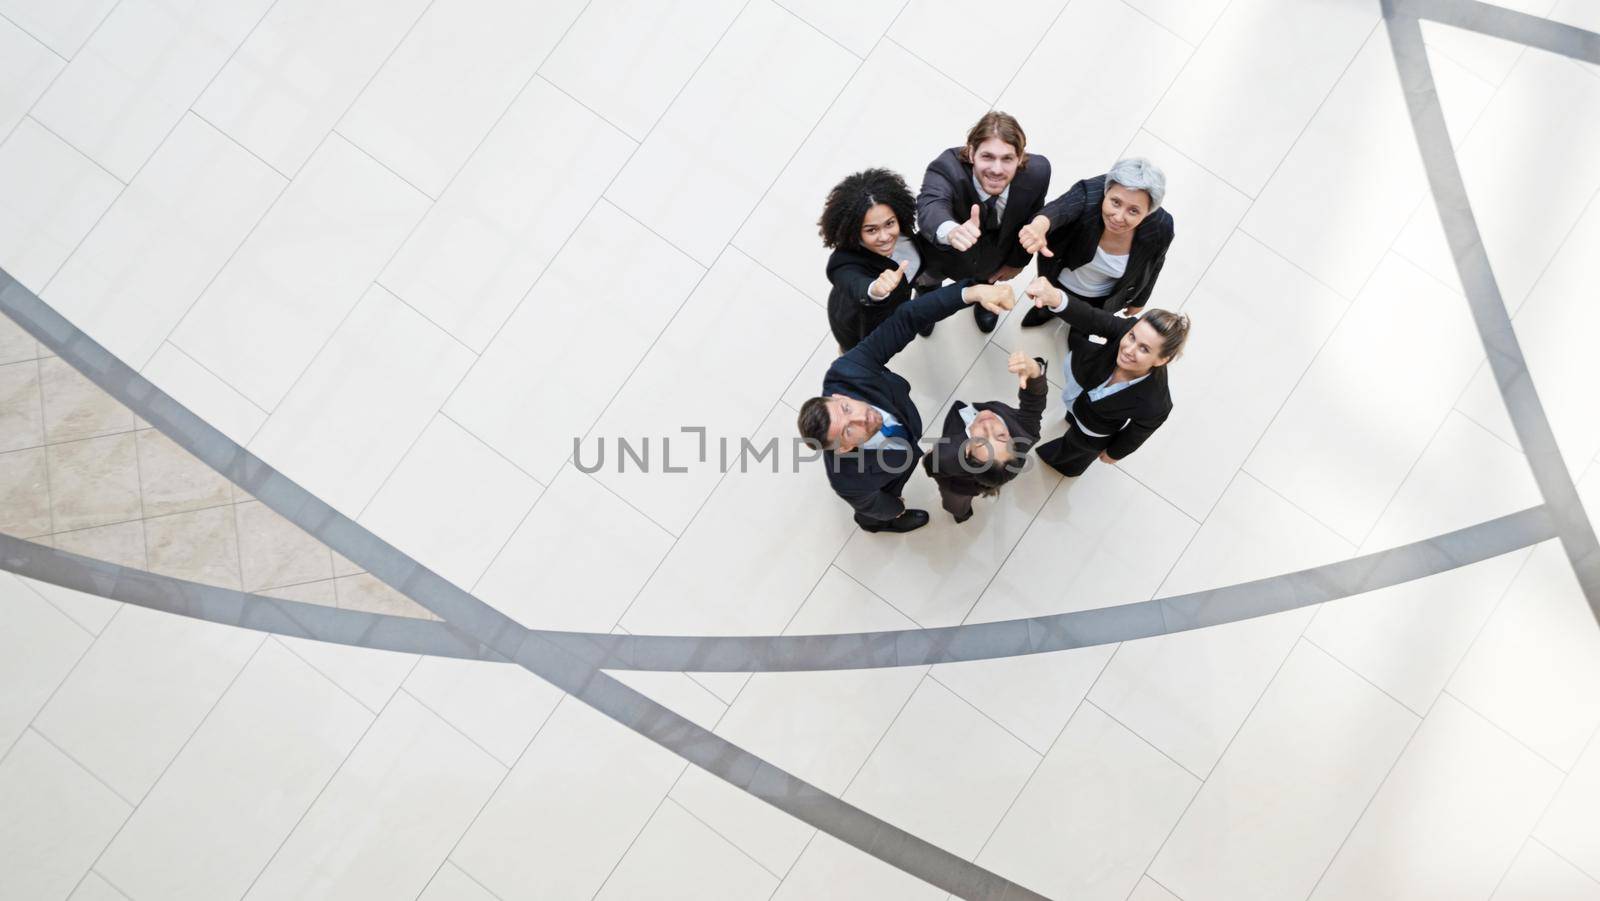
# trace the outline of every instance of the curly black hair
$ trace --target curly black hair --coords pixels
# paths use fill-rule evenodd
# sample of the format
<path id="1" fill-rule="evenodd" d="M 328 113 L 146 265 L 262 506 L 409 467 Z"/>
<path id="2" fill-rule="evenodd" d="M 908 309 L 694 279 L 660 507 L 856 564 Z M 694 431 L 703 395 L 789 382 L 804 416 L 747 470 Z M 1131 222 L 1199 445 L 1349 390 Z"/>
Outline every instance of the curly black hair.
<path id="1" fill-rule="evenodd" d="M 849 175 L 835 186 L 828 194 L 822 214 L 818 222 L 819 231 L 824 247 L 853 249 L 861 246 L 860 231 L 865 214 L 876 204 L 883 203 L 890 207 L 899 223 L 901 234 L 908 237 L 914 231 L 915 213 L 915 200 L 904 179 L 898 174 L 888 169 L 872 168 Z"/>

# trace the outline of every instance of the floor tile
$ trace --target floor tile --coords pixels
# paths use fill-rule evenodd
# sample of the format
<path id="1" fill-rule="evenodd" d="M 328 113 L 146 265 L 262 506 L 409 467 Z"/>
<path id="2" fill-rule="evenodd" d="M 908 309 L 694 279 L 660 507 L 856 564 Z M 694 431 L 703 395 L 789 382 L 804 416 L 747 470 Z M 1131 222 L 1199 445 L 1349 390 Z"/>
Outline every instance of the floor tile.
<path id="1" fill-rule="evenodd" d="M 1228 5 L 1227 0 L 1129 0 L 1129 5 L 1147 15 L 1191 44 L 1198 45 L 1203 41 Z"/>
<path id="2" fill-rule="evenodd" d="M 144 367 L 288 183 L 278 174 L 192 114 L 175 123 L 176 128 L 52 281 L 44 297 L 60 312 L 135 369 Z"/>
<path id="3" fill-rule="evenodd" d="M 414 896 L 422 890 L 500 780 L 506 769 L 420 704 L 401 693 L 386 707 L 244 897 L 249 898 L 349 897 L 359 894 L 393 897 Z M 375 819 L 383 824 L 383 830 L 371 828 Z"/>
<path id="4" fill-rule="evenodd" d="M 280 172 L 292 176 L 313 156 L 314 151 L 414 24 L 427 4 L 422 0 L 387 3 L 380 0 L 339 0 L 329 3 L 312 0 L 293 0 L 275 4 L 193 105 L 194 110 Z"/>
<path id="5" fill-rule="evenodd" d="M 1182 357 L 1170 365 L 1174 411 L 1154 437 L 1118 465 L 1198 520 L 1206 517 L 1296 388 L 1305 370 L 1339 322 L 1346 306 L 1337 296 L 1249 236 L 1235 232 L 1182 308 L 1194 321 L 1195 332 Z M 1214 414 L 1221 404 L 1229 410 L 1227 425 L 1219 428 Z"/>
<path id="6" fill-rule="evenodd" d="M 258 501 L 244 501 L 234 507 L 239 543 L 244 590 L 250 591 L 327 579 L 333 575 L 331 559 L 326 547 L 282 516 Z"/>
<path id="7" fill-rule="evenodd" d="M 309 639 L 275 636 L 274 638 L 292 653 L 341 688 L 368 710 L 377 713 L 382 710 L 419 662 L 419 655 L 377 650 Z M 336 588 L 331 580 L 286 588 L 270 589 L 260 592 L 267 596 L 338 607 Z"/>
<path id="8" fill-rule="evenodd" d="M 1523 841 L 1559 782 L 1560 772 L 1448 696 L 1434 707 L 1312 893 L 1313 901 L 1383 897 L 1486 897 L 1512 862 Z"/>
<path id="9" fill-rule="evenodd" d="M 750 458 L 742 465 L 730 462 L 730 472 L 713 493 L 693 525 L 673 547 L 622 619 L 621 624 L 635 634 L 773 634 L 781 631 L 823 575 L 854 527 L 842 502 L 830 493 L 816 464 L 796 466 L 791 419 L 779 409 L 755 430 L 752 442 L 758 448 L 773 442 L 778 451 L 759 463 Z"/>
<path id="10" fill-rule="evenodd" d="M 997 621 L 1112 606 L 1149 599 L 1199 528 L 1190 519 L 1115 467 L 1106 467 L 1089 476 L 1062 485 L 1051 496 L 968 617 L 969 622 Z M 933 676 L 1043 754 L 1048 750 L 1116 649 L 1116 645 L 937 666 Z"/>
<path id="11" fill-rule="evenodd" d="M 643 246 L 644 229 L 602 208 L 590 213 L 604 188 L 633 151 L 636 144 L 545 81 L 535 77 L 516 98 L 381 274 L 379 281 L 468 346 L 480 353 L 494 341 L 520 303 L 543 322 L 564 315 L 604 315 L 610 308 L 589 302 L 595 274 L 643 271 L 659 266 L 651 286 L 621 286 L 621 292 L 636 297 L 633 311 L 647 321 L 642 307 L 671 292 L 675 272 L 700 269 L 650 255 Z M 587 237 L 596 237 L 573 265 L 546 273 L 546 268 L 563 249 Z M 530 287 L 552 281 L 558 273 L 583 280 L 583 289 L 568 295 L 546 286 L 529 295 Z M 615 233 L 619 227 L 639 234 L 633 236 Z M 552 304 L 566 307 L 559 313 L 548 309 Z M 662 246 L 666 256 L 679 256 Z"/>
<path id="12" fill-rule="evenodd" d="M 1427 712 L 1530 553 L 1521 550 L 1423 579 L 1322 604 L 1306 634 L 1309 639 L 1419 714 Z M 1540 503 L 1526 459 L 1456 413 L 1451 415 L 1393 499 L 1362 550 L 1371 551 L 1420 540 Z"/>
<path id="13" fill-rule="evenodd" d="M 772 897 L 776 901 L 792 901 L 822 897 L 845 901 L 935 901 L 949 895 L 929 884 L 825 833 L 818 832 Z"/>
<path id="14" fill-rule="evenodd" d="M 30 537 L 50 533 L 52 524 L 45 447 L 0 453 L 0 531 L 18 537 Z"/>
<path id="15" fill-rule="evenodd" d="M 405 680 L 405 690 L 508 767 L 515 764 L 562 697 L 562 693 L 548 682 L 516 666 L 436 657 L 424 657 Z"/>
<path id="16" fill-rule="evenodd" d="M 241 587 L 239 540 L 234 525 L 234 510 L 228 505 L 147 519 L 144 524 L 147 548 L 147 562 L 151 572 L 208 585 L 237 589 Z"/>
<path id="17" fill-rule="evenodd" d="M 1506 308 L 1515 314 L 1600 184 L 1600 164 L 1587 149 L 1600 139 L 1600 81 L 1581 77 L 1576 63 L 1549 53 L 1526 53 L 1520 59 L 1457 154 L 1458 166 Z M 1396 250 L 1448 285 L 1459 285 L 1452 256 L 1433 225 L 1437 215 L 1431 204 L 1420 206 L 1394 244 Z M 1549 196 L 1538 196 L 1513 174 L 1533 165 L 1566 172 L 1564 189 Z M 1562 141 L 1553 143 L 1537 138 L 1559 123 L 1565 129 Z"/>
<path id="18" fill-rule="evenodd" d="M 67 63 L 43 44 L 8 20 L 0 20 L 0 132 L 9 133 L 42 95 Z"/>
<path id="19" fill-rule="evenodd" d="M 1600 901 L 1600 882 L 1589 877 L 1538 842 L 1530 840 L 1526 843 L 1494 894 L 1492 901 Z"/>
<path id="20" fill-rule="evenodd" d="M 140 373 L 153 384 L 236 443 L 247 444 L 266 419 L 267 413 L 188 355 L 169 343 L 162 343 Z"/>
<path id="21" fill-rule="evenodd" d="M 739 452 L 739 438 L 753 435 L 769 417 L 787 418 L 773 411 L 774 401 L 826 327 L 815 306 L 736 250 L 729 250 L 705 276 L 593 426 L 580 458 L 585 467 L 599 467 L 594 477 L 668 530 L 680 535 L 720 480 L 723 446 L 731 467 Z M 626 438 L 637 454 L 647 439 L 659 455 L 643 467 L 625 459 L 619 443 Z M 793 432 L 782 427 L 784 452 L 792 452 Z M 777 435 L 781 429 L 771 422 L 763 435 Z M 700 397 L 708 401 L 685 405 L 682 399 Z M 752 333 L 767 336 L 763 342 L 748 342 Z M 608 462 L 595 460 L 601 449 L 609 453 Z M 706 356 L 705 348 L 718 348 L 715 358 Z M 667 472 L 682 466 L 687 472 Z"/>
<path id="22" fill-rule="evenodd" d="M 1484 351 L 1462 298 L 1393 253 L 1385 259 L 1247 459 L 1244 469 L 1355 544 L 1363 541 L 1482 360 Z M 1367 401 L 1404 383 L 1405 404 L 1380 404 Z M 1416 353 L 1417 335 L 1427 335 L 1428 352 Z M 1372 366 L 1372 360 L 1392 361 L 1385 367 Z"/>
<path id="23" fill-rule="evenodd" d="M 171 439 L 156 429 L 143 429 L 136 432 L 143 510 L 146 516 L 152 517 L 230 504 L 232 483 L 178 445 Z"/>
<path id="24" fill-rule="evenodd" d="M 1306 897 L 1421 722 L 1420 718 L 1315 647 L 1303 642 L 1298 644 L 1150 866 L 1151 876 L 1187 900 Z"/>
<path id="25" fill-rule="evenodd" d="M 0 695 L 0 755 L 4 754 L 24 732 L 89 647 L 93 636 L 51 605 L 26 585 L 9 574 L 0 575 L 0 620 L 6 624 L 0 631 L 0 683 L 7 687 Z"/>
<path id="26" fill-rule="evenodd" d="M 903 176 L 914 193 L 930 160 L 945 147 L 960 143 L 967 129 L 984 111 L 983 104 L 930 65 L 890 40 L 877 45 L 834 101 L 735 236 L 733 243 L 825 309 L 831 287 L 825 273 L 830 251 L 820 243 L 817 222 L 830 189 L 846 175 L 870 166 L 885 167 Z M 884 85 L 892 83 L 899 98 L 894 102 L 919 111 L 915 116 L 884 115 Z M 902 231 L 909 234 L 915 223 L 901 223 Z M 862 147 L 872 147 L 870 159 L 863 156 Z"/>
<path id="27" fill-rule="evenodd" d="M 119 602 L 30 579 L 19 579 L 27 586 L 91 634 L 99 634 L 121 606 Z M 131 524 L 139 527 L 132 531 L 136 541 L 130 540 L 128 544 L 143 551 L 142 524 Z M 51 544 L 53 539 L 47 536 L 38 540 Z M 55 538 L 54 543 L 63 549 L 60 541 Z M 107 559 L 96 553 L 98 559 Z"/>
<path id="28" fill-rule="evenodd" d="M 768 899 L 779 880 L 670 800 L 662 805 L 595 897 L 599 899 L 627 899 L 644 897 L 688 900 L 709 897 L 729 899 Z"/>
<path id="29" fill-rule="evenodd" d="M 361 515 L 359 523 L 458 586 L 472 586 L 538 499 L 542 486 L 447 417 L 435 415 Z"/>
<path id="30" fill-rule="evenodd" d="M 901 0 L 869 0 L 865 2 L 850 2 L 846 0 L 785 0 L 784 7 L 812 26 L 835 40 L 857 56 L 865 58 L 876 48 L 883 45 L 880 40 L 905 5 Z"/>
<path id="31" fill-rule="evenodd" d="M 1380 28 L 1371 35 L 1245 217 L 1242 228 L 1348 299 L 1355 298 L 1403 227 L 1411 207 L 1432 202 L 1413 126 L 1399 81 L 1388 33 Z M 1459 144 L 1488 103 L 1494 89 L 1452 61 L 1433 55 L 1429 60 L 1451 137 Z"/>
<path id="32" fill-rule="evenodd" d="M 505 614 L 532 628 L 606 632 L 612 628 L 671 547 L 673 537 L 588 476 L 568 466 L 562 469 L 474 587 L 474 592 Z"/>
<path id="33" fill-rule="evenodd" d="M 592 896 L 603 884 L 685 765 L 681 759 L 570 698 L 562 703 L 450 856 L 452 861 L 503 900 Z"/>
<path id="34" fill-rule="evenodd" d="M 131 0 L 117 5 L 40 100 L 33 114 L 44 125 L 125 182 L 130 182 L 270 7 L 268 0 L 186 7 L 153 0 Z"/>
<path id="35" fill-rule="evenodd" d="M 978 33 L 987 35 L 991 25 L 977 8 L 951 0 L 911 0 L 896 19 L 887 36 L 921 58 L 942 64 L 949 75 L 986 103 L 993 103 L 1022 67 L 1039 36 L 1044 34 L 1066 6 L 1061 0 L 1029 0 L 1008 7 L 1002 39 L 993 41 L 990 53 L 952 53 L 951 36 Z"/>
<path id="36" fill-rule="evenodd" d="M 40 354 L 39 344 L 22 327 L 4 315 L 0 315 L 0 365 L 36 359 Z"/>
<path id="37" fill-rule="evenodd" d="M 935 681 L 924 680 L 843 795 L 847 801 L 957 855 L 970 858 L 977 853 L 1039 764 L 1040 756 Z"/>
<path id="38" fill-rule="evenodd" d="M 441 866 L 417 901 L 498 901 L 493 895 L 458 867 L 447 861 Z"/>
<path id="39" fill-rule="evenodd" d="M 274 410 L 369 287 L 373 278 L 426 210 L 426 198 L 341 138 L 330 138 L 259 223 L 173 332 L 172 343 L 263 410 Z"/>
<path id="40" fill-rule="evenodd" d="M 1052 165 L 1051 199 L 1061 194 L 1082 178 L 1104 174 L 1150 115 L 1189 58 L 1192 48 L 1174 34 L 1119 0 L 1076 0 L 1067 4 L 1000 97 L 997 106 L 1017 116 L 1027 131 L 1029 148 L 1048 157 Z M 1067 59 L 1072 59 L 1073 90 L 1061 90 L 1061 71 Z M 947 53 L 932 57 L 961 68 L 971 64 Z M 1084 35 L 1103 36 L 1085 41 Z"/>
<path id="41" fill-rule="evenodd" d="M 391 615 L 427 619 L 439 618 L 410 598 L 367 573 L 337 578 L 335 582 L 339 608 Z"/>
<path id="42" fill-rule="evenodd" d="M 1137 885 L 1126 901 L 1184 901 L 1147 876 L 1146 875 Z"/>
<path id="43" fill-rule="evenodd" d="M 607 202 L 595 206 L 469 372 L 446 405 L 445 413 L 539 480 L 553 481 L 581 439 L 615 396 L 705 273 L 701 268 Z M 594 273 L 604 271 L 612 278 L 610 290 L 631 300 L 626 315 L 593 300 Z M 596 362 L 592 345 L 570 338 L 603 330 L 606 335 L 603 365 Z M 583 378 L 549 379 L 549 372 L 583 372 Z M 614 247 L 620 244 L 631 248 L 625 259 L 615 259 Z M 507 312 L 515 301 L 508 297 Z"/>
<path id="44" fill-rule="evenodd" d="M 1534 837 L 1593 878 L 1600 879 L 1600 819 L 1595 812 L 1600 809 L 1600 742 L 1591 737 L 1588 747 L 1572 769 L 1533 832 Z"/>
<path id="45" fill-rule="evenodd" d="M 584 5 L 576 0 L 529 5 L 503 0 L 447 0 L 431 3 L 339 123 L 339 132 L 431 197 L 437 197 L 530 78 Z"/>
<path id="46" fill-rule="evenodd" d="M 251 450 L 346 515 L 356 516 L 369 502 L 472 363 L 473 354 L 384 290 L 375 286 L 334 334 L 252 442 Z"/>
<path id="47" fill-rule="evenodd" d="M 1225 625 L 1123 643 L 1088 697 L 1120 722 L 1197 774 L 1209 773 L 1288 654 L 1314 611 L 1301 609 Z M 1247 476 L 1241 475 L 1225 494 L 1160 588 L 1159 597 L 1229 585 L 1350 557 L 1353 548 Z"/>
<path id="48" fill-rule="evenodd" d="M 39 363 L 27 360 L 0 366 L 0 453 L 41 446 L 44 442 L 44 415 L 41 402 Z"/>
<path id="49" fill-rule="evenodd" d="M 107 879 L 135 897 L 210 899 L 242 896 L 372 722 L 372 717 L 338 688 L 275 643 L 267 642 L 209 715 L 95 866 Z M 217 822 L 229 822 L 229 829 L 217 830 Z"/>
<path id="50" fill-rule="evenodd" d="M 978 856 L 977 862 L 1052 898 L 1123 899 L 1133 889 L 1144 868 L 1200 786 L 1196 778 L 1090 704 L 1078 710 Z"/>
<path id="51" fill-rule="evenodd" d="M 733 0 L 699 3 L 632 4 L 624 0 L 600 0 L 588 4 L 539 70 L 542 76 L 638 142 L 645 137 L 737 16 L 744 4 Z M 629 60 L 629 65 L 619 72 L 615 60 Z"/>
<path id="52" fill-rule="evenodd" d="M 0 191 L 8 200 L 0 212 L 0 265 L 13 277 L 36 292 L 41 291 L 123 189 L 120 182 L 32 120 L 24 118 L 0 145 Z"/>
<path id="53" fill-rule="evenodd" d="M 927 667 L 901 667 L 870 670 L 802 673 L 762 673 L 753 676 L 715 728 L 719 735 L 770 763 L 831 793 L 841 792 L 867 758 L 922 679 Z M 690 769 L 673 789 L 672 798 L 774 873 L 789 872 L 816 829 L 702 771 Z M 830 569 L 783 632 L 792 635 L 911 628 L 911 622 L 836 569 Z"/>
<path id="54" fill-rule="evenodd" d="M 136 803 L 145 796 L 264 640 L 261 634 L 127 605 L 108 626 L 38 718 L 36 728 L 127 799 Z"/>
<path id="55" fill-rule="evenodd" d="M 1379 21 L 1377 8 L 1350 0 L 1317 0 L 1288 15 L 1272 0 L 1242 0 L 1228 6 L 1148 121 L 1147 129 L 1246 194 L 1256 197 Z"/>
<path id="56" fill-rule="evenodd" d="M 50 357 L 39 360 L 38 364 L 46 440 L 52 444 L 132 431 L 135 423 L 133 413 L 59 357 Z"/>
<path id="57" fill-rule="evenodd" d="M 713 265 L 728 240 L 782 168 L 782 162 L 797 148 L 856 68 L 859 60 L 768 0 L 754 0 L 743 11 L 664 115 L 652 133 L 606 192 L 606 197 L 706 266 Z M 738 130 L 715 129 L 715 123 L 740 122 Z M 696 202 L 709 190 L 715 192 L 716 203 Z M 744 76 L 757 68 L 768 77 L 756 80 Z M 704 140 L 709 128 L 719 135 L 716 141 Z"/>
<path id="58" fill-rule="evenodd" d="M 1448 684 L 1447 691 L 1562 769 L 1572 768 L 1589 737 L 1600 724 L 1600 635 L 1593 627 L 1593 614 L 1584 600 L 1571 567 L 1558 543 L 1551 541 L 1537 547 Z"/>
<path id="59" fill-rule="evenodd" d="M 64 58 L 72 58 L 115 5 L 115 0 L 64 0 L 58 3 L 41 4 L 17 0 L 5 0 L 0 6 L 0 13 Z"/>
<path id="60" fill-rule="evenodd" d="M 126 896 L 91 870 L 78 885 L 70 897 L 68 901 L 127 901 Z"/>
<path id="61" fill-rule="evenodd" d="M 94 862 L 96 856 L 126 819 L 131 808 L 112 791 L 34 732 L 25 733 L 0 762 L 0 807 L 8 812 L 0 822 L 0 852 L 9 863 L 0 888 L 8 897 L 25 898 L 66 897 Z"/>
<path id="62" fill-rule="evenodd" d="M 119 434 L 50 446 L 47 451 L 53 524 L 56 530 L 65 531 L 140 518 L 140 498 L 135 439 L 132 430 Z"/>
<path id="63" fill-rule="evenodd" d="M 144 523 L 141 519 L 71 531 L 59 532 L 52 536 L 54 546 L 60 550 L 134 569 L 148 569 L 148 558 Z M 108 601 L 112 608 L 120 607 L 120 603 Z"/>

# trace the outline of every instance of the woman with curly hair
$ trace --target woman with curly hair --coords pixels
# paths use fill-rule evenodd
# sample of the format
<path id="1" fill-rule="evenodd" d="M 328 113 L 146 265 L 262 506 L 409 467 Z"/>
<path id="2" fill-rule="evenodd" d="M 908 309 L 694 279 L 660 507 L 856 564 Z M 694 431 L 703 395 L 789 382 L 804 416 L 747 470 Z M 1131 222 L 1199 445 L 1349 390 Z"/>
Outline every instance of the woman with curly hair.
<path id="1" fill-rule="evenodd" d="M 915 200 L 901 175 L 880 167 L 850 174 L 829 192 L 818 226 L 824 246 L 834 250 L 827 263 L 827 276 L 832 286 L 828 306 L 829 323 L 842 353 L 851 349 L 913 295 L 913 282 L 922 271 L 926 247 L 914 232 Z"/>

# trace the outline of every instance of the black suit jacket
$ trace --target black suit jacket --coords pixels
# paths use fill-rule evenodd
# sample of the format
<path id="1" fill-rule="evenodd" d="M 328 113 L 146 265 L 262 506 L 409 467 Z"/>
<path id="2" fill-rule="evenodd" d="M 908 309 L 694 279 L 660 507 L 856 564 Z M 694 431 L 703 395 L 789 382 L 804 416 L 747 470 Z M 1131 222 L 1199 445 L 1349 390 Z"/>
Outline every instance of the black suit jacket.
<path id="1" fill-rule="evenodd" d="M 942 435 L 932 451 L 923 458 L 924 469 L 945 491 L 974 498 L 983 493 L 984 487 L 962 463 L 962 447 L 967 439 L 966 424 L 959 412 L 968 405 L 958 400 L 952 405 L 944 423 Z M 1013 439 L 1015 453 L 1025 455 L 1038 440 L 1041 430 L 1041 422 L 1048 398 L 1048 385 L 1043 370 L 1040 375 L 1031 379 L 1018 391 L 1018 407 L 1012 407 L 1000 401 L 980 402 L 971 405 L 977 411 L 993 411 L 1004 420 Z M 1020 468 L 1002 470 L 1001 483 L 1014 478 Z M 1036 357 L 1043 367 L 1045 360 Z"/>
<path id="2" fill-rule="evenodd" d="M 1169 416 L 1173 406 L 1168 388 L 1167 366 L 1158 366 L 1142 381 L 1097 401 L 1090 401 L 1089 391 L 1105 382 L 1115 370 L 1119 345 L 1123 336 L 1135 326 L 1137 319 L 1118 317 L 1070 295 L 1061 315 L 1072 327 L 1067 340 L 1071 356 L 1070 370 L 1074 380 L 1084 389 L 1070 409 L 1071 418 L 1085 428 L 1111 437 L 1105 451 L 1111 458 L 1120 459 L 1135 451 Z M 1105 337 L 1103 344 L 1089 340 L 1091 335 Z"/>
<path id="3" fill-rule="evenodd" d="M 1024 267 L 1030 258 L 1017 241 L 1019 231 L 1042 210 L 1050 182 L 1050 163 L 1044 156 L 1033 154 L 1028 156 L 1026 166 L 1018 170 L 1010 186 L 999 230 L 984 228 L 979 243 L 964 253 L 939 243 L 936 234 L 939 225 L 946 221 L 967 222 L 973 204 L 982 204 L 986 198 L 973 184 L 973 165 L 960 159 L 961 147 L 945 150 L 926 169 L 917 200 L 919 232 L 933 248 L 934 271 L 947 278 L 970 278 L 984 282 L 1004 266 Z"/>
<path id="4" fill-rule="evenodd" d="M 852 348 L 869 334 L 899 306 L 912 297 L 912 277 L 904 278 L 891 294 L 882 301 L 874 300 L 868 295 L 868 287 L 886 270 L 897 269 L 899 262 L 864 248 L 836 248 L 829 257 L 826 268 L 827 276 L 832 286 L 828 302 L 829 325 L 836 340 L 845 350 Z M 924 269 L 928 269 L 931 250 L 920 236 L 913 236 Z"/>
<path id="5" fill-rule="evenodd" d="M 964 308 L 962 292 L 972 282 L 962 281 L 937 289 L 904 304 L 862 341 L 834 362 L 824 377 L 822 396 L 841 394 L 886 410 L 909 431 L 909 445 L 896 442 L 876 450 L 858 450 L 843 454 L 824 449 L 822 457 L 831 487 L 864 518 L 890 521 L 906 509 L 899 496 L 922 453 L 918 445 L 924 428 L 906 380 L 887 369 L 887 362 L 915 338 L 919 330 Z"/>
<path id="6" fill-rule="evenodd" d="M 1104 231 L 1101 207 L 1105 192 L 1105 175 L 1097 175 L 1077 182 L 1063 194 L 1043 207 L 1041 211 L 1051 222 L 1047 243 L 1054 257 L 1039 256 L 1038 271 L 1059 287 L 1058 276 L 1063 269 L 1075 269 L 1092 259 Z M 1135 230 L 1125 272 L 1106 297 L 1089 299 L 1105 310 L 1116 311 L 1128 306 L 1146 306 L 1175 233 L 1173 218 L 1165 208 L 1160 208 L 1146 216 Z"/>

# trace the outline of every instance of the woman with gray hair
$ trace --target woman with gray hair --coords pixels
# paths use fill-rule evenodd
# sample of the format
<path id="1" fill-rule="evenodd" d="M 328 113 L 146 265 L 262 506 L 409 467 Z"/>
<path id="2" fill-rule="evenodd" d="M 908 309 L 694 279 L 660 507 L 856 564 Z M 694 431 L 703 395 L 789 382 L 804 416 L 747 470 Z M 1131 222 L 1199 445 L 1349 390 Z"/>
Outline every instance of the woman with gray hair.
<path id="1" fill-rule="evenodd" d="M 1107 174 L 1081 180 L 1045 207 L 1019 234 L 1018 241 L 1027 252 L 1038 254 L 1038 272 L 1067 297 L 1074 297 L 1111 312 L 1130 308 L 1135 313 L 1148 302 L 1174 234 L 1173 218 L 1162 206 L 1166 185 L 1164 173 L 1145 158 L 1127 158 L 1118 161 Z M 1065 300 L 1060 309 L 1040 308 L 1031 309 L 1021 322 L 1024 327 L 1043 325 L 1065 309 Z"/>

